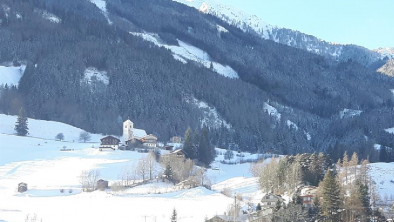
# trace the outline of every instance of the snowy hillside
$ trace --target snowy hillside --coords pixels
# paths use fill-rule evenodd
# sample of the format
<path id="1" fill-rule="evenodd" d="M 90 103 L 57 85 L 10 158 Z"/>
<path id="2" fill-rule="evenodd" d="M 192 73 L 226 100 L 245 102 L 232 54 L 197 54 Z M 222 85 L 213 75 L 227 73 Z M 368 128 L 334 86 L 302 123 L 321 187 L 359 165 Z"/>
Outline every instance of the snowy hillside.
<path id="1" fill-rule="evenodd" d="M 73 141 L 77 142 L 79 138 L 79 135 L 83 130 L 63 123 L 51 121 L 47 121 L 31 119 L 29 117 L 28 122 L 29 132 L 28 136 L 31 137 L 50 140 L 54 140 L 58 133 L 63 133 L 66 141 Z M 0 134 L 16 134 L 14 129 L 17 118 L 17 116 L 12 116 L 8 115 L 0 114 Z M 91 142 L 99 142 L 103 135 L 95 134 L 91 134 Z"/>
<path id="2" fill-rule="evenodd" d="M 182 63 L 186 63 L 189 61 L 193 61 L 199 63 L 205 67 L 210 68 L 212 64 L 212 70 L 217 73 L 226 77 L 231 78 L 239 78 L 237 72 L 227 65 L 223 65 L 219 63 L 212 61 L 208 53 L 196 47 L 182 41 L 178 40 L 179 46 L 168 45 L 163 43 L 157 34 L 149 33 L 142 33 L 130 32 L 130 34 L 141 37 L 147 41 L 151 42 L 156 45 L 160 47 L 164 47 L 168 49 L 173 53 L 174 59 L 181 61 Z"/>
<path id="3" fill-rule="evenodd" d="M 375 182 L 380 201 L 382 201 L 388 203 L 392 203 L 394 200 L 394 163 L 372 163 L 374 164 L 370 164 L 371 171 L 370 172 L 373 181 Z"/>
<path id="4" fill-rule="evenodd" d="M 13 86 L 18 86 L 20 78 L 21 78 L 26 68 L 25 64 L 20 66 L 0 66 L 0 85 L 4 85 L 7 84 L 8 86 L 15 85 Z"/>
<path id="5" fill-rule="evenodd" d="M 389 48 L 375 50 L 373 51 L 362 47 L 351 45 L 347 45 L 329 42 L 320 39 L 314 36 L 297 31 L 268 24 L 255 15 L 251 15 L 238 9 L 220 3 L 213 0 L 172 0 L 197 9 L 201 12 L 213 15 L 232 25 L 236 26 L 246 32 L 253 32 L 258 34 L 264 39 L 270 40 L 293 47 L 302 49 L 314 53 L 340 60 L 346 61 L 350 57 L 363 63 L 370 64 L 388 55 L 394 56 L 393 50 Z M 364 60 L 368 57 L 367 61 Z M 359 58 L 356 56 L 362 56 Z"/>
<path id="6" fill-rule="evenodd" d="M 386 57 L 391 58 L 393 58 L 394 60 L 394 46 L 393 48 L 387 47 L 383 48 L 379 48 L 374 50 L 375 51 L 382 55 L 382 58 Z"/>
<path id="7" fill-rule="evenodd" d="M 82 193 L 79 181 L 79 176 L 82 170 L 99 169 L 101 173 L 100 177 L 109 181 L 110 185 L 119 180 L 121 173 L 125 168 L 135 166 L 145 154 L 131 151 L 114 151 L 106 152 L 97 150 L 98 143 L 92 144 L 64 142 L 27 137 L 19 137 L 14 135 L 0 134 L 0 200 L 0 221 L 23 221 L 27 215 L 35 215 L 44 221 L 57 221 L 61 222 L 94 220 L 98 222 L 103 221 L 151 221 L 166 221 L 175 207 L 177 211 L 179 220 L 187 222 L 202 221 L 206 217 L 211 217 L 217 214 L 223 214 L 233 199 L 220 193 L 225 187 L 243 195 L 246 200 L 258 202 L 262 194 L 258 189 L 257 179 L 252 177 L 249 172 L 249 164 L 227 165 L 221 164 L 218 169 L 208 170 L 208 178 L 215 184 L 212 191 L 200 187 L 192 189 L 183 190 L 170 184 L 156 181 L 129 189 L 121 193 L 96 191 L 91 193 Z M 38 133 L 38 128 L 45 137 L 52 138 L 45 129 L 55 129 L 70 132 L 77 129 L 60 123 L 35 120 L 30 120 L 31 130 Z M 1 115 L 1 132 L 10 132 L 9 125 L 13 124 L 14 117 Z M 17 193 L 16 188 L 19 182 L 24 182 L 28 184 L 28 191 L 24 193 Z M 64 146 L 74 151 L 59 151 Z M 251 158 L 256 156 L 252 154 L 244 153 L 245 157 Z M 223 159 L 223 153 L 217 157 L 216 163 Z M 64 189 L 63 194 L 59 189 Z M 246 202 L 241 204 L 246 206 Z"/>
<path id="8" fill-rule="evenodd" d="M 168 220 L 173 208 L 176 207 L 179 219 L 186 222 L 190 221 L 202 221 L 205 216 L 212 216 L 224 212 L 232 200 L 219 193 L 202 188 L 197 188 L 189 190 L 181 190 L 169 193 L 159 194 L 155 190 L 165 192 L 166 187 L 160 183 L 154 183 L 149 187 L 145 186 L 133 188 L 124 194 L 115 194 L 97 191 L 92 193 L 81 193 L 78 177 L 82 170 L 100 169 L 101 177 L 112 182 L 118 180 L 118 176 L 123 168 L 137 162 L 144 154 L 136 152 L 101 152 L 93 148 L 89 148 L 91 144 L 59 142 L 32 138 L 0 134 L 0 151 L 1 155 L 0 162 L 0 210 L 0 221 L 23 221 L 27 215 L 36 215 L 44 221 L 56 221 L 60 222 L 79 221 L 115 221 L 119 222 L 126 221 L 146 221 L 156 221 Z M 22 194 L 16 192 L 17 183 L 27 182 L 29 190 Z M 63 145 L 75 150 L 70 152 L 58 151 Z M 64 193 L 60 193 L 60 189 L 65 189 Z M 197 213 L 194 209 L 200 209 Z"/>

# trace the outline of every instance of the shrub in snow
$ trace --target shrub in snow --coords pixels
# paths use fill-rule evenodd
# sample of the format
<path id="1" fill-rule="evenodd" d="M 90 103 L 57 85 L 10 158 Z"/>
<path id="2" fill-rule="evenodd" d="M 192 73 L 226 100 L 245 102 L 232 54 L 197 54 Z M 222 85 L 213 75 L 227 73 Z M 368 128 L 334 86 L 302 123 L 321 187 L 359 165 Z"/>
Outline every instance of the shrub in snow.
<path id="1" fill-rule="evenodd" d="M 224 188 L 221 193 L 224 195 L 228 197 L 231 197 L 232 195 L 232 190 L 229 188 Z"/>

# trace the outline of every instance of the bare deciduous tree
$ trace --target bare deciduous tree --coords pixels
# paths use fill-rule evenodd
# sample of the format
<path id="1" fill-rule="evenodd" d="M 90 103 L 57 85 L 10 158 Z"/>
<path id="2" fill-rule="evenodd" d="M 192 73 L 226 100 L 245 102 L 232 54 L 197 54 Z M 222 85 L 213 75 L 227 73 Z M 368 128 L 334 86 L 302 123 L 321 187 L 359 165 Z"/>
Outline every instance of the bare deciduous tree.
<path id="1" fill-rule="evenodd" d="M 82 131 L 79 136 L 79 140 L 85 142 L 90 141 L 91 137 L 90 133 L 86 132 L 87 131 Z"/>
<path id="2" fill-rule="evenodd" d="M 100 170 L 96 169 L 91 169 L 93 170 L 85 170 L 81 172 L 79 179 L 79 181 L 82 186 L 82 190 L 85 192 L 91 192 L 95 190 L 96 188 L 96 184 L 100 176 Z"/>

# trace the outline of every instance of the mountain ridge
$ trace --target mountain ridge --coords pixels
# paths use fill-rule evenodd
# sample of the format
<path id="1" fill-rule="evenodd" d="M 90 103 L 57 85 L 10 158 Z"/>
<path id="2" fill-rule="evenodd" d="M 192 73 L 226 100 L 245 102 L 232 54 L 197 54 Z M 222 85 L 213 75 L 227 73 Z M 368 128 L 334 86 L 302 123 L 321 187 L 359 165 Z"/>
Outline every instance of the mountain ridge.
<path id="1" fill-rule="evenodd" d="M 366 66 L 369 66 L 387 56 L 394 57 L 394 50 L 389 51 L 385 51 L 381 49 L 371 50 L 364 47 L 351 44 L 342 44 L 326 41 L 312 35 L 303 33 L 300 31 L 268 24 L 256 15 L 251 15 L 239 9 L 219 3 L 214 0 L 172 0 L 197 9 L 201 12 L 215 16 L 232 25 L 234 25 L 246 32 L 250 32 L 255 33 L 264 39 L 271 40 L 275 42 L 302 49 L 310 52 L 341 61 L 347 61 L 348 59 L 352 59 Z"/>

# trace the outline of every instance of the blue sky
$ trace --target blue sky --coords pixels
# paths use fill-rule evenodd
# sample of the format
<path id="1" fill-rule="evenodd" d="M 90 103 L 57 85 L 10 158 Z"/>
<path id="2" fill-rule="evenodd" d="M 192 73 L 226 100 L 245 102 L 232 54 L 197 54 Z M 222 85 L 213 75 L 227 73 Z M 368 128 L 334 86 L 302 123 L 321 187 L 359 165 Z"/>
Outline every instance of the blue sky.
<path id="1" fill-rule="evenodd" d="M 357 44 L 372 49 L 380 47 L 394 47 L 394 0 L 327 0 L 323 1 L 317 0 L 215 0 L 226 5 L 231 5 L 248 13 L 257 15 L 264 21 L 270 24 L 293 29 L 309 34 L 313 35 L 327 41 L 345 44 Z"/>

